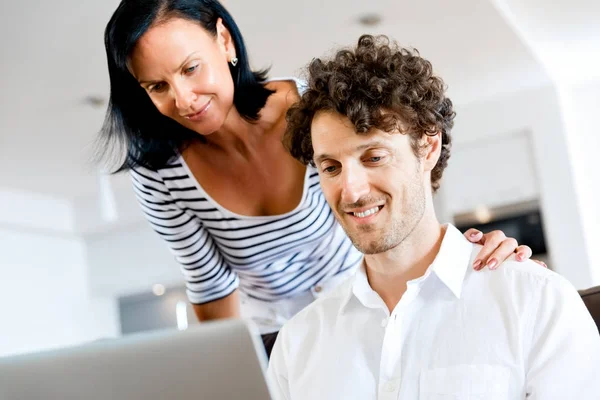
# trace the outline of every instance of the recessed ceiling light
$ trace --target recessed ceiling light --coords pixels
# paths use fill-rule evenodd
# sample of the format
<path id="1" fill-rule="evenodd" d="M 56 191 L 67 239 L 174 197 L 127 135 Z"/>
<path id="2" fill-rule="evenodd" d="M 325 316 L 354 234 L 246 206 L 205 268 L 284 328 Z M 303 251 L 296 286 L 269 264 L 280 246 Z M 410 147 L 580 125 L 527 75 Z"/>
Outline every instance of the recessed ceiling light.
<path id="1" fill-rule="evenodd" d="M 96 95 L 88 95 L 83 99 L 83 103 L 90 106 L 94 108 L 99 108 L 103 107 L 106 103 L 106 99 L 104 97 Z"/>
<path id="2" fill-rule="evenodd" d="M 152 291 L 156 296 L 160 296 L 164 295 L 166 290 L 164 285 L 160 284 L 156 284 L 152 286 Z"/>
<path id="3" fill-rule="evenodd" d="M 379 14 L 373 13 L 368 13 L 360 16 L 359 16 L 358 20 L 359 24 L 363 25 L 364 26 L 372 27 L 376 26 L 380 24 L 382 20 L 382 18 Z"/>
<path id="4" fill-rule="evenodd" d="M 483 205 L 479 205 L 475 208 L 474 213 L 475 217 L 478 222 L 478 223 L 483 224 L 487 223 L 491 221 L 493 216 L 491 211 L 487 206 Z"/>

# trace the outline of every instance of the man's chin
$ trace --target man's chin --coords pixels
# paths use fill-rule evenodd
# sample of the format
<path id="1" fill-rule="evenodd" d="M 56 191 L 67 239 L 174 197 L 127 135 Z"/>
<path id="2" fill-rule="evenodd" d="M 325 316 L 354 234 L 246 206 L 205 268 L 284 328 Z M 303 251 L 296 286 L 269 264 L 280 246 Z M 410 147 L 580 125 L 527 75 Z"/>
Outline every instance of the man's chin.
<path id="1" fill-rule="evenodd" d="M 363 237 L 361 238 L 350 236 L 350 238 L 355 247 L 362 253 L 366 255 L 380 254 L 389 250 L 393 247 L 388 244 L 383 238 L 370 238 L 368 239 Z"/>

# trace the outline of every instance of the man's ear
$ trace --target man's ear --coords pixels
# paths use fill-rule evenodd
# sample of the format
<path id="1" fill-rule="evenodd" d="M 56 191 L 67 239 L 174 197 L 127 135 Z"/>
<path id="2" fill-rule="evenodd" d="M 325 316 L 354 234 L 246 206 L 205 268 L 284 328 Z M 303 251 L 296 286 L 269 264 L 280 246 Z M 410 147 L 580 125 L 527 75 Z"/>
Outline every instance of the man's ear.
<path id="1" fill-rule="evenodd" d="M 217 32 L 216 37 L 217 43 L 222 52 L 226 55 L 226 58 L 228 62 L 233 58 L 236 57 L 236 52 L 235 45 L 232 38 L 231 34 L 227 28 L 223 23 L 221 18 L 218 18 L 216 25 Z"/>
<path id="2" fill-rule="evenodd" d="M 433 170 L 437 163 L 439 159 L 441 153 L 442 145 L 442 134 L 439 130 L 436 134 L 425 134 L 422 142 L 425 148 L 424 151 L 424 156 L 422 159 L 425 171 L 429 171 Z"/>

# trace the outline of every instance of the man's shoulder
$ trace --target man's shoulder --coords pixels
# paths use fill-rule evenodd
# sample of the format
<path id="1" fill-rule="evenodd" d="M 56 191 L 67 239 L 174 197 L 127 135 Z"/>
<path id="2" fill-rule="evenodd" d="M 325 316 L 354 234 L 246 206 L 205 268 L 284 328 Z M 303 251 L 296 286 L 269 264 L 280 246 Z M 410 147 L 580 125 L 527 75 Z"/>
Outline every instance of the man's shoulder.
<path id="1" fill-rule="evenodd" d="M 578 293 L 573 285 L 565 278 L 557 273 L 530 260 L 522 261 L 517 261 L 513 255 L 500 264 L 496 270 L 485 269 L 481 271 L 471 271 L 470 273 L 475 277 L 480 276 L 492 285 L 502 285 L 508 290 L 514 291 L 520 289 L 532 296 L 540 293 L 537 291 L 544 290 L 559 296 L 570 296 Z"/>
<path id="2" fill-rule="evenodd" d="M 352 277 L 344 281 L 338 286 L 314 301 L 291 318 L 284 326 L 281 332 L 292 331 L 295 336 L 300 334 L 300 332 L 310 332 L 323 323 L 332 323 L 341 310 L 351 294 L 354 278 Z"/>
<path id="3" fill-rule="evenodd" d="M 516 261 L 514 254 L 502 263 L 499 268 L 504 271 L 507 275 L 511 276 L 511 275 L 518 279 L 536 282 L 541 285 L 549 285 L 558 289 L 574 288 L 572 285 L 567 279 L 548 268 L 545 268 L 535 262 L 530 260 L 522 261 Z"/>

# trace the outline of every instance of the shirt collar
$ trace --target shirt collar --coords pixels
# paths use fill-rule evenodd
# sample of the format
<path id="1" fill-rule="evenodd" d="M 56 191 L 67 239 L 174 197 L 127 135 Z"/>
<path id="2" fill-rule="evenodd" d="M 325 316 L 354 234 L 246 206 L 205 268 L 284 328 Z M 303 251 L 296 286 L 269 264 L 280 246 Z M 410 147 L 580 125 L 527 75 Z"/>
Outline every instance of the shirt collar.
<path id="1" fill-rule="evenodd" d="M 340 313 L 342 313 L 347 310 L 351 303 L 358 301 L 364 306 L 368 308 L 378 308 L 385 307 L 385 304 L 378 294 L 371 288 L 367 278 L 364 259 L 363 260 L 352 278 L 348 282 L 341 302 Z"/>
<path id="2" fill-rule="evenodd" d="M 472 252 L 473 246 L 462 234 L 457 228 L 450 224 L 447 224 L 443 240 L 439 251 L 431 265 L 423 276 L 411 282 L 419 281 L 422 282 L 430 278 L 431 275 L 435 275 L 457 298 L 461 297 L 462 288 L 465 275 L 469 266 Z M 369 286 L 364 260 L 351 281 L 352 282 L 342 302 L 342 311 L 346 308 L 354 297 L 367 308 L 378 308 L 385 307 L 384 302 L 374 290 Z"/>
<path id="3" fill-rule="evenodd" d="M 437 276 L 452 292 L 457 298 L 461 297 L 462 288 L 465 275 L 469 266 L 474 245 L 467 240 L 460 231 L 451 224 L 447 224 L 446 232 L 439 251 L 431 266 L 432 270 Z"/>

